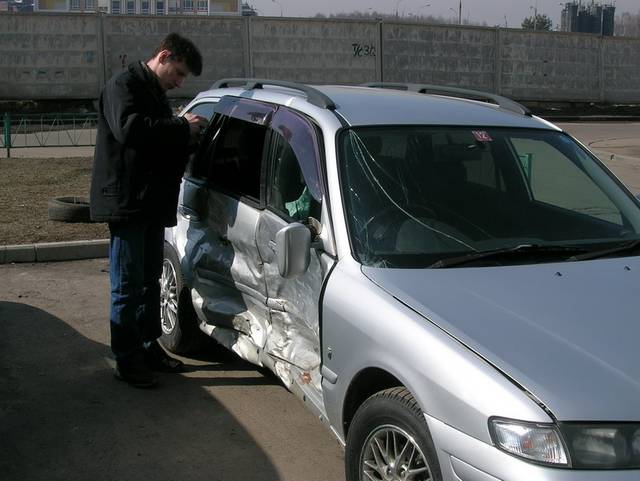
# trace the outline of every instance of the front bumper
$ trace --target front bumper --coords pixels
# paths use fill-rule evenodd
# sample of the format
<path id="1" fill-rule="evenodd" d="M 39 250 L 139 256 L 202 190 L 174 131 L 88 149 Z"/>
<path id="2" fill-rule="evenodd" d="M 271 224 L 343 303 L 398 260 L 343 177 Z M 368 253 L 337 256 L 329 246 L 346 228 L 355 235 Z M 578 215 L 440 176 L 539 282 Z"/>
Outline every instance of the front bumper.
<path id="1" fill-rule="evenodd" d="M 638 481 L 640 477 L 640 470 L 577 470 L 562 468 L 554 468 L 534 464 L 521 460 L 445 424 L 440 421 L 425 414 L 426 419 L 436 448 L 444 481 L 610 481 Z"/>

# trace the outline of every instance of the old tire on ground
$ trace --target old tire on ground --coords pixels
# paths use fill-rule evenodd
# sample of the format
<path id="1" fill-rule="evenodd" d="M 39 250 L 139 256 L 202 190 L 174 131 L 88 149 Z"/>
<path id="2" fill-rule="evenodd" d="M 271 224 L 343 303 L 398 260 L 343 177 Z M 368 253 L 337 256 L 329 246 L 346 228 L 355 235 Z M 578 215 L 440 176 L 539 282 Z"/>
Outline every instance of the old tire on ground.
<path id="1" fill-rule="evenodd" d="M 82 197 L 58 197 L 48 200 L 48 216 L 50 220 L 75 223 L 87 223 L 91 222 L 89 208 L 89 199 Z"/>
<path id="2" fill-rule="evenodd" d="M 397 387 L 381 391 L 368 398 L 356 412 L 347 435 L 345 459 L 347 481 L 356 481 L 409 479 L 417 481 L 441 481 L 442 477 L 433 442 L 421 409 L 409 391 L 402 387 Z"/>
<path id="3" fill-rule="evenodd" d="M 169 244 L 165 243 L 162 273 L 160 281 L 161 291 L 161 322 L 162 334 L 159 340 L 164 347 L 171 352 L 178 354 L 183 354 L 194 351 L 201 347 L 207 339 L 204 333 L 199 329 L 196 315 L 192 303 L 189 291 L 184 281 L 178 257 L 175 251 Z"/>

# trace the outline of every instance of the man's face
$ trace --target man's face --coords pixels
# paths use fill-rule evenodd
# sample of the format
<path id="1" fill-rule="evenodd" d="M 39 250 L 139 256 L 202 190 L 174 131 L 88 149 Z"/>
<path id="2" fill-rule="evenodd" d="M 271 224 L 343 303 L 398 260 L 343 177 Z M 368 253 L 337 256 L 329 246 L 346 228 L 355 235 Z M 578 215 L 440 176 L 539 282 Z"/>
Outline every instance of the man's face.
<path id="1" fill-rule="evenodd" d="M 164 51 L 160 54 L 158 67 L 155 72 L 159 80 L 161 87 L 166 91 L 181 87 L 186 77 L 189 75 L 190 71 L 185 62 L 176 60 L 169 51 Z"/>

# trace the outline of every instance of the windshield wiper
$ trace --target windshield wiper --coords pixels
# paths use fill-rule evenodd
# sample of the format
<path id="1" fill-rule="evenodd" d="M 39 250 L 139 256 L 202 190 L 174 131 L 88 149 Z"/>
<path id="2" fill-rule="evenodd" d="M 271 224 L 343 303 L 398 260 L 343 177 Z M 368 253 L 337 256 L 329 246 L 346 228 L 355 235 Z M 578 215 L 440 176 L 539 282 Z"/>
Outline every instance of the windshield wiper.
<path id="1" fill-rule="evenodd" d="M 484 251 L 475 252 L 462 256 L 444 259 L 442 259 L 429 266 L 429 268 L 444 268 L 458 266 L 471 263 L 480 260 L 486 260 L 494 258 L 517 256 L 529 256 L 537 254 L 548 255 L 560 255 L 564 256 L 574 254 L 574 257 L 579 254 L 585 253 L 586 249 L 574 246 L 552 245 L 522 244 L 513 247 Z"/>
<path id="2" fill-rule="evenodd" d="M 584 253 L 585 254 L 574 255 L 568 258 L 567 261 L 579 261 L 588 260 L 606 257 L 611 255 L 620 254 L 628 252 L 632 252 L 640 247 L 640 238 L 632 241 L 624 243 L 624 244 L 616 247 L 607 249 L 588 252 Z"/>

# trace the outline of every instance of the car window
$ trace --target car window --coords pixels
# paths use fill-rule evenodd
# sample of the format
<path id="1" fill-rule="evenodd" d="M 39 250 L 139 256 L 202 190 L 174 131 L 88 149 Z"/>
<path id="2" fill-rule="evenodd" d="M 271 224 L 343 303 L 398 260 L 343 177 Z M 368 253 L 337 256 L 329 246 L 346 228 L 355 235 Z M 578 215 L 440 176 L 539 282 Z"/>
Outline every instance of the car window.
<path id="1" fill-rule="evenodd" d="M 193 169 L 193 175 L 207 181 L 211 185 L 235 196 L 244 196 L 260 201 L 260 184 L 264 143 L 267 130 L 265 126 L 235 118 L 221 116 L 217 125 L 203 147 Z"/>
<path id="2" fill-rule="evenodd" d="M 623 220 L 620 211 L 574 159 L 571 159 L 560 150 L 551 144 L 540 139 L 522 138 L 513 137 L 511 141 L 523 168 L 534 199 L 555 206 L 580 212 L 621 225 Z"/>
<path id="3" fill-rule="evenodd" d="M 309 217 L 319 218 L 319 201 L 313 197 L 302 173 L 299 160 L 289 142 L 279 133 L 274 133 L 272 143 L 272 161 L 269 173 L 267 206 L 284 216 L 296 221 L 307 222 Z"/>
<path id="4" fill-rule="evenodd" d="M 640 212 L 635 202 L 603 168 L 598 162 L 568 136 L 559 132 L 521 129 L 413 126 L 390 126 L 386 127 L 356 127 L 342 131 L 339 141 L 341 183 L 352 246 L 356 258 L 365 265 L 400 267 L 426 267 L 439 260 L 479 251 L 512 248 L 519 245 L 572 246 L 596 250 L 612 243 L 640 238 Z"/>
<path id="5" fill-rule="evenodd" d="M 214 110 L 218 101 L 208 100 L 193 105 L 187 110 L 184 112 L 204 117 L 211 121 L 214 115 Z M 185 170 L 185 176 L 193 176 L 194 162 L 203 146 L 199 144 L 196 149 L 190 153 Z"/>
<path id="6" fill-rule="evenodd" d="M 273 116 L 271 122 L 271 126 L 274 131 L 286 139 L 297 159 L 305 182 L 313 198 L 320 201 L 322 197 L 322 190 L 320 178 L 320 155 L 319 134 L 311 123 L 304 117 L 297 113 L 290 110 L 285 107 L 281 107 Z"/>
<path id="7" fill-rule="evenodd" d="M 190 113 L 204 117 L 210 120 L 213 116 L 216 103 L 211 101 L 207 101 L 196 104 L 189 109 L 186 113 Z"/>
<path id="8" fill-rule="evenodd" d="M 319 218 L 320 203 L 322 197 L 319 176 L 319 152 L 314 129 L 305 119 L 297 114 L 286 109 L 281 109 L 275 115 L 272 122 L 273 131 L 270 168 L 267 186 L 267 206 L 284 216 L 297 221 L 306 222 L 310 216 Z"/>
<path id="9" fill-rule="evenodd" d="M 477 148 L 478 144 L 475 135 L 483 135 L 481 131 L 462 131 L 454 133 L 456 135 L 448 135 L 441 133 L 434 135 L 434 143 L 435 150 L 439 153 L 443 160 L 448 159 L 460 162 L 463 166 L 466 173 L 466 180 L 469 182 L 504 191 L 505 187 L 503 176 L 501 171 L 497 165 L 494 153 L 491 149 L 483 149 Z"/>

